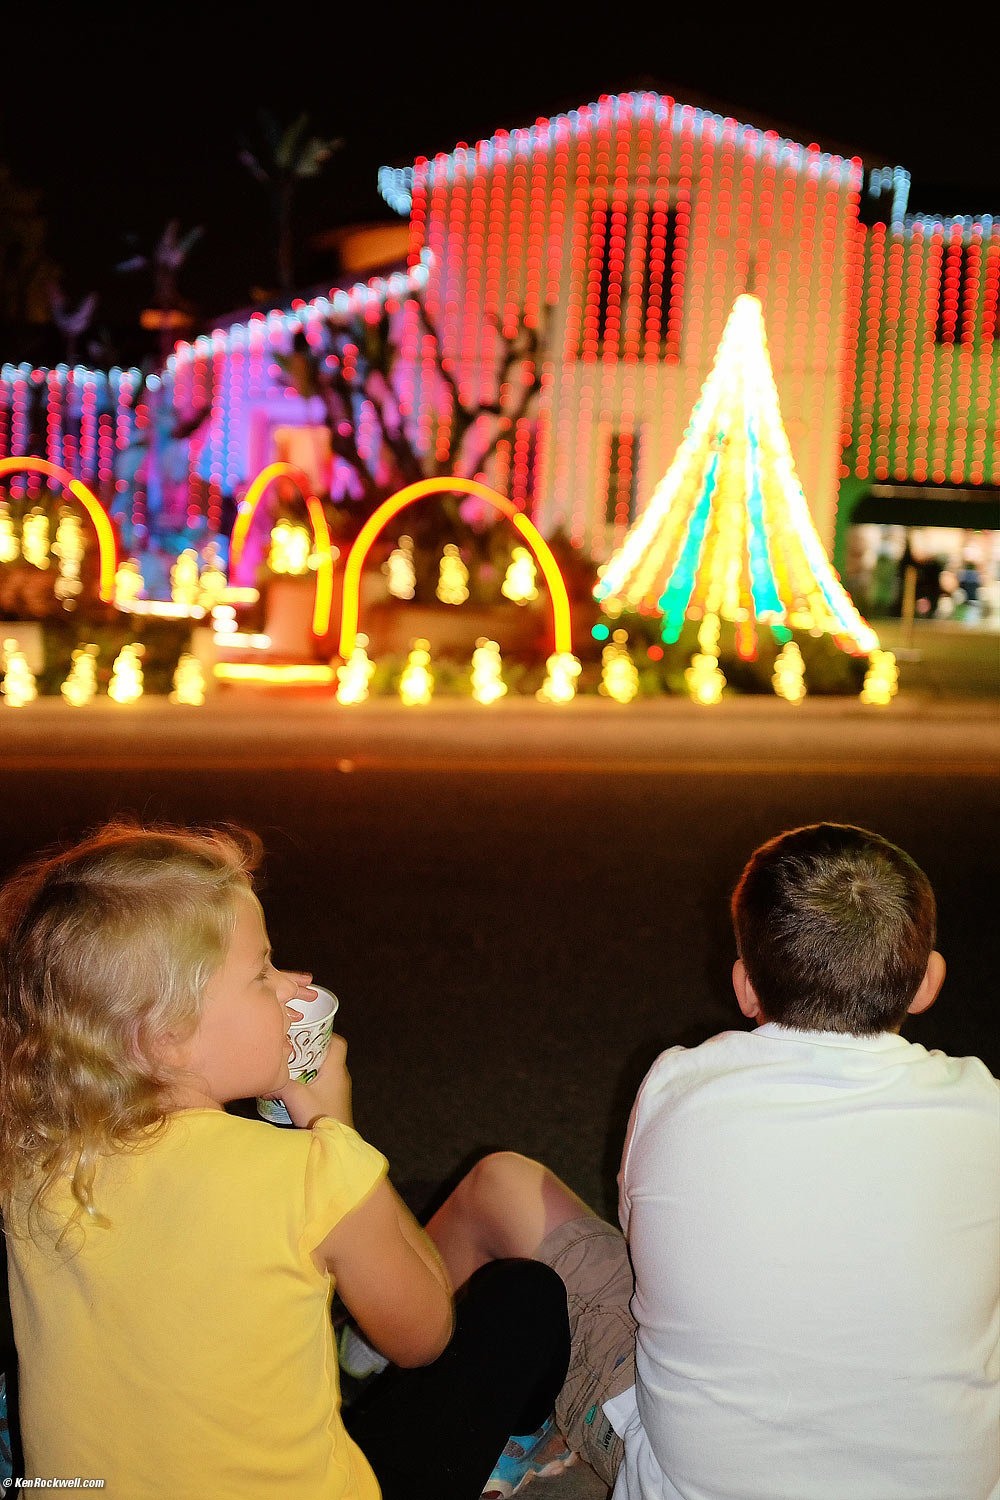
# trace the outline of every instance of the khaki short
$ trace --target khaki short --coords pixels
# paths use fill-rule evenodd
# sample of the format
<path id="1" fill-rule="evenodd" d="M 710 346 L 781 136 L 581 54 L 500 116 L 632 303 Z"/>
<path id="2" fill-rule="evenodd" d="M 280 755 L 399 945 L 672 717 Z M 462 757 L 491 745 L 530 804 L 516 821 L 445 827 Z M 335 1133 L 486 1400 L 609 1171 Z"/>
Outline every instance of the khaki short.
<path id="1" fill-rule="evenodd" d="M 556 1422 L 571 1447 L 582 1455 L 608 1485 L 614 1482 L 623 1454 L 623 1443 L 602 1413 L 602 1404 L 635 1383 L 635 1323 L 628 1306 L 634 1290 L 634 1280 L 625 1240 L 618 1229 L 591 1214 L 562 1224 L 543 1241 L 534 1257 L 555 1269 L 566 1285 L 571 1339 L 570 1365 L 555 1407 Z"/>

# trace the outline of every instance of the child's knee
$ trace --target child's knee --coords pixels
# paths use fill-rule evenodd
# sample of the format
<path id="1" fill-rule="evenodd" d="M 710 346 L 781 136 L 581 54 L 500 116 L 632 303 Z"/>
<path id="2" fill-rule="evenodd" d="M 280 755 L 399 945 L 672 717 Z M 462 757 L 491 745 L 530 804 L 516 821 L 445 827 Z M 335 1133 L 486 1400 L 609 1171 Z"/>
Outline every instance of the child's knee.
<path id="1" fill-rule="evenodd" d="M 545 1171 L 538 1163 L 516 1152 L 500 1151 L 485 1156 L 470 1170 L 460 1186 L 460 1190 L 469 1207 L 481 1217 L 522 1198 L 525 1194 L 537 1189 Z"/>

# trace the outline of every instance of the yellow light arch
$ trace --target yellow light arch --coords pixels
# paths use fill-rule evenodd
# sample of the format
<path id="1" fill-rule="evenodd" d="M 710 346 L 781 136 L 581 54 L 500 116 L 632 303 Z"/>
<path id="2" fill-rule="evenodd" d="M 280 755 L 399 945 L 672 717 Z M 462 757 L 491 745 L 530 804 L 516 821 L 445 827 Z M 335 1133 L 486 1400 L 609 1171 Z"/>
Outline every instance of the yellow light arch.
<path id="1" fill-rule="evenodd" d="M 332 610 L 334 554 L 329 530 L 321 504 L 313 494 L 309 479 L 301 469 L 286 462 L 275 462 L 264 468 L 253 480 L 239 508 L 230 543 L 230 574 L 231 578 L 242 554 L 254 513 L 267 488 L 280 477 L 290 479 L 298 488 L 305 502 L 312 527 L 316 552 L 319 558 L 312 626 L 313 635 L 322 636 L 329 630 Z"/>
<path id="2" fill-rule="evenodd" d="M 35 473 L 54 479 L 80 503 L 92 520 L 97 534 L 99 553 L 99 597 L 106 602 L 111 602 L 114 594 L 114 583 L 117 564 L 117 546 L 113 526 L 102 504 L 88 488 L 66 470 L 44 459 L 28 456 L 0 459 L 0 479 L 9 474 L 19 472 Z"/>
<path id="3" fill-rule="evenodd" d="M 531 521 L 506 498 L 479 482 L 465 478 L 441 476 L 414 483 L 397 492 L 378 507 L 359 532 L 345 563 L 339 654 L 346 661 L 354 648 L 358 623 L 361 574 L 364 562 L 373 543 L 386 524 L 407 505 L 434 493 L 461 492 L 476 496 L 490 504 L 511 520 L 534 554 L 548 586 L 553 612 L 554 650 L 560 653 L 571 653 L 572 637 L 568 594 L 556 560 L 548 545 Z"/>

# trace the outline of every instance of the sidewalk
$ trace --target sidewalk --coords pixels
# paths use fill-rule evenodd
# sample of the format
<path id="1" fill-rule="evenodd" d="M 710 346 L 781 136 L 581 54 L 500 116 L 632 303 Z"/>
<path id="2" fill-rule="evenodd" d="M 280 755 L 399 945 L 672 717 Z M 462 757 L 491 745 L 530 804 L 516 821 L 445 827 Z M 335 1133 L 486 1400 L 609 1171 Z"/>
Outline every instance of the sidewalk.
<path id="1" fill-rule="evenodd" d="M 916 620 L 908 630 L 901 620 L 878 620 L 873 623 L 883 648 L 896 654 L 902 692 L 924 696 L 932 700 L 981 698 L 1000 705 L 1000 632 L 971 627 L 958 621 Z"/>

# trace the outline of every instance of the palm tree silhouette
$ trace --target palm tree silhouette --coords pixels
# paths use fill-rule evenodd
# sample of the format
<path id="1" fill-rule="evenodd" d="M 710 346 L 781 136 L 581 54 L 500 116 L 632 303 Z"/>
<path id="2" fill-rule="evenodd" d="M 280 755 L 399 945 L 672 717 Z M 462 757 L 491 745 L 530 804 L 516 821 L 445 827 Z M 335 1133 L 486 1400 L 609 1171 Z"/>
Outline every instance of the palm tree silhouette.
<path id="1" fill-rule="evenodd" d="M 276 261 L 280 289 L 283 295 L 290 296 L 295 286 L 293 207 L 296 190 L 303 180 L 317 176 L 331 155 L 344 144 L 341 138 L 325 139 L 310 133 L 309 116 L 304 113 L 283 129 L 269 112 L 262 110 L 259 114 L 264 150 L 256 150 L 246 143 L 239 149 L 239 159 L 256 181 L 268 188 L 271 194 L 277 234 Z"/>

